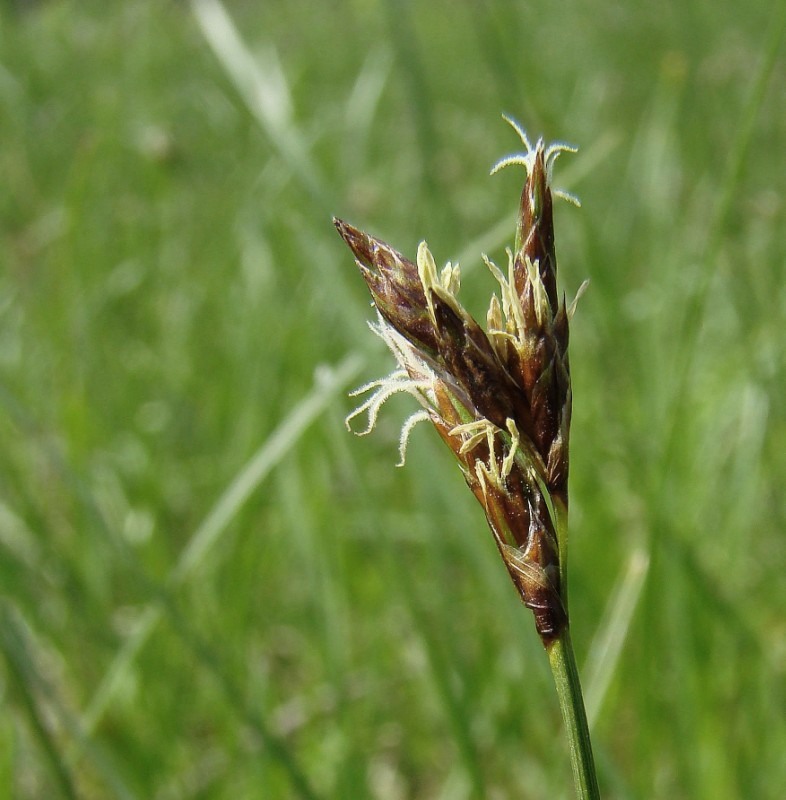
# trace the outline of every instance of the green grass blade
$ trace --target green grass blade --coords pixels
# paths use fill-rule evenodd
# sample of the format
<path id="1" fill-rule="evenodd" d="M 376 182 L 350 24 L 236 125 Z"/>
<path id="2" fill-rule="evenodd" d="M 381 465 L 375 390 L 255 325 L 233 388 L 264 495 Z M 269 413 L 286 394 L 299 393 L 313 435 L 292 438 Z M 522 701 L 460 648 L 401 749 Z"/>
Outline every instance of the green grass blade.
<path id="1" fill-rule="evenodd" d="M 195 531 L 172 570 L 168 582 L 169 590 L 174 589 L 188 579 L 208 553 L 215 545 L 230 522 L 258 487 L 335 397 L 359 371 L 361 361 L 357 356 L 345 358 L 334 370 L 323 371 L 313 391 L 301 400 L 235 477 L 219 498 L 201 526 Z M 144 611 L 131 634 L 125 640 L 91 699 L 83 718 L 84 729 L 93 731 L 109 705 L 122 680 L 163 616 L 165 610 L 159 605 L 150 604 Z M 290 769 L 291 765 L 288 760 L 284 765 Z"/>
<path id="2" fill-rule="evenodd" d="M 328 213 L 330 209 L 329 192 L 318 167 L 309 154 L 304 137 L 294 121 L 291 94 L 273 45 L 269 45 L 265 58 L 254 57 L 244 43 L 230 15 L 221 0 L 191 0 L 191 8 L 199 27 L 222 67 L 246 104 L 250 112 L 270 139 L 293 175 L 297 177 L 309 195 L 320 200 Z"/>
<path id="3" fill-rule="evenodd" d="M 36 697 L 38 680 L 37 671 L 26 649 L 22 635 L 4 600 L 0 605 L 0 644 L 8 669 L 8 673 L 17 689 L 29 726 L 45 757 L 61 796 L 70 800 L 77 800 L 78 796 L 70 771 L 64 759 L 60 748 L 52 735 L 41 711 Z"/>

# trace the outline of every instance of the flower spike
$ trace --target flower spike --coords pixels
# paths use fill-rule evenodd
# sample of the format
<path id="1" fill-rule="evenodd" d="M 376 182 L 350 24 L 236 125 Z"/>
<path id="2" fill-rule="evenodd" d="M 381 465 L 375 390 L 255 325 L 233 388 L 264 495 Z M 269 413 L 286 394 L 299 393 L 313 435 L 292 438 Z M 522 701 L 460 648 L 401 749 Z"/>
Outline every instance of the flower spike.
<path id="1" fill-rule="evenodd" d="M 457 264 L 439 269 L 426 243 L 422 241 L 413 262 L 385 243 L 341 220 L 333 220 L 338 231 L 352 251 L 380 315 L 374 331 L 387 342 L 400 367 L 386 378 L 370 382 L 353 394 L 369 394 L 346 422 L 364 413 L 368 422 L 361 435 L 372 431 L 384 401 L 400 391 L 414 396 L 422 407 L 403 425 L 399 451 L 403 463 L 411 430 L 419 421 L 430 420 L 461 466 L 466 482 L 480 502 L 509 573 L 524 602 L 533 610 L 537 629 L 545 643 L 558 636 L 568 619 L 562 596 L 557 507 L 567 508 L 568 442 L 571 407 L 570 373 L 567 352 L 569 320 L 573 312 L 558 295 L 552 209 L 551 171 L 559 154 L 576 150 L 563 142 L 545 146 L 541 138 L 533 144 L 519 123 L 506 117 L 524 145 L 525 151 L 500 160 L 492 171 L 514 164 L 525 166 L 526 178 L 521 197 L 515 249 L 508 252 L 507 275 L 486 257 L 485 262 L 499 284 L 499 297 L 493 295 L 488 312 L 489 329 L 485 331 L 459 302 L 460 273 Z"/>
<path id="2" fill-rule="evenodd" d="M 526 174 L 520 200 L 514 247 L 509 252 L 506 272 L 484 256 L 484 261 L 500 287 L 489 302 L 486 330 L 465 310 L 458 298 L 460 279 L 459 266 L 450 264 L 440 271 L 426 243 L 422 241 L 413 262 L 382 241 L 336 218 L 334 224 L 353 254 L 378 311 L 378 324 L 370 326 L 389 346 L 400 367 L 387 377 L 370 382 L 352 394 L 368 396 L 347 418 L 347 424 L 363 413 L 368 423 L 359 435 L 372 431 L 384 402 L 399 391 L 413 396 L 422 407 L 403 423 L 399 444 L 400 465 L 404 463 L 410 434 L 418 422 L 429 420 L 458 463 L 467 484 L 482 507 L 501 559 L 524 605 L 532 611 L 536 629 L 548 654 L 569 736 L 574 775 L 581 800 L 599 800 L 588 729 L 569 632 L 566 570 L 569 450 L 572 393 L 568 353 L 569 325 L 584 284 L 569 307 L 558 289 L 553 219 L 553 195 L 578 203 L 572 195 L 551 189 L 553 166 L 562 152 L 575 152 L 576 148 L 560 142 L 546 146 L 541 138 L 533 144 L 517 121 L 505 116 L 522 141 L 525 151 L 502 158 L 492 169 L 492 174 L 509 165 L 524 166 Z"/>

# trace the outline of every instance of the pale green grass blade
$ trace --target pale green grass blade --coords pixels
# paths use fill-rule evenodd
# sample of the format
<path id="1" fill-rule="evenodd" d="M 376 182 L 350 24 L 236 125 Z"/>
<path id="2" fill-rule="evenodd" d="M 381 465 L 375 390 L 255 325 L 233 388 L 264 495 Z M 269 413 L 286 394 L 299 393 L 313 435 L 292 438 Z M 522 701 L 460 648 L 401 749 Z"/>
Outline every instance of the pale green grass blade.
<path id="1" fill-rule="evenodd" d="M 590 647 L 582 673 L 585 686 L 585 700 L 588 723 L 591 729 L 598 717 L 611 682 L 615 674 L 626 639 L 630 632 L 631 623 L 639 601 L 649 567 L 649 557 L 645 550 L 638 548 L 632 552 L 616 585 L 611 592 L 604 613 Z"/>
<path id="2" fill-rule="evenodd" d="M 378 113 L 384 90 L 388 82 L 393 64 L 393 57 L 387 49 L 381 47 L 368 54 L 355 80 L 346 102 L 344 118 L 346 127 L 346 134 L 344 146 L 344 170 L 347 175 L 358 174 L 365 166 L 373 123 Z"/>
<path id="3" fill-rule="evenodd" d="M 297 177 L 309 194 L 319 199 L 327 208 L 329 194 L 319 168 L 310 155 L 303 136 L 294 119 L 292 96 L 274 46 L 270 44 L 262 56 L 254 56 L 246 46 L 224 4 L 219 0 L 191 0 L 191 7 L 201 31 L 223 68 L 259 125 L 269 137 L 293 175 Z"/>
<path id="4" fill-rule="evenodd" d="M 239 472 L 219 498 L 203 523 L 194 533 L 171 572 L 167 585 L 171 590 L 187 579 L 219 538 L 231 520 L 276 465 L 293 447 L 297 441 L 360 369 L 361 360 L 355 356 L 345 359 L 332 371 L 324 371 L 315 389 L 300 402 Z M 87 730 L 93 730 L 105 711 L 120 681 L 160 620 L 163 610 L 157 605 L 149 605 L 141 617 L 134 632 L 124 643 L 92 697 L 84 716 L 84 724 Z"/>
<path id="5" fill-rule="evenodd" d="M 359 371 L 362 361 L 355 355 L 344 360 L 333 370 L 322 369 L 315 389 L 300 402 L 240 471 L 218 500 L 202 525 L 195 531 L 170 574 L 168 588 L 173 589 L 188 579 L 220 537 L 230 522 L 279 461 L 285 456 L 335 397 Z M 93 695 L 83 717 L 84 729 L 93 731 L 110 703 L 123 678 L 163 616 L 164 610 L 161 606 L 152 604 L 147 607 L 137 623 L 134 631 L 125 641 Z"/>
<path id="6" fill-rule="evenodd" d="M 333 369 L 322 368 L 318 370 L 316 385 L 313 391 L 301 400 L 238 474 L 219 499 L 206 519 L 196 531 L 184 549 L 170 576 L 170 587 L 175 587 L 188 577 L 213 546 L 230 521 L 277 464 L 295 445 L 308 428 L 359 372 L 363 362 L 359 356 L 354 355 L 345 359 Z"/>

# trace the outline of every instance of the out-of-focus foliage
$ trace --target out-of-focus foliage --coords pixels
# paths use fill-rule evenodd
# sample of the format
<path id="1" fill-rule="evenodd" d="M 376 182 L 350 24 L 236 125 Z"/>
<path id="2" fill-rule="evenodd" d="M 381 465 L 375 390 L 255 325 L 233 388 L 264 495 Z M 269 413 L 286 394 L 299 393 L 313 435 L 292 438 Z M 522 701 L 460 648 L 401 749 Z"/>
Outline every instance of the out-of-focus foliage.
<path id="1" fill-rule="evenodd" d="M 345 433 L 346 389 L 387 372 L 392 362 L 364 327 L 370 314 L 364 287 L 329 221 L 334 212 L 412 254 L 425 237 L 438 260 L 461 259 L 464 303 L 477 314 L 493 287 L 479 253 L 504 261 L 524 172 L 486 177 L 491 164 L 518 145 L 500 112 L 512 114 L 534 135 L 577 143 L 580 153 L 557 161 L 555 184 L 581 196 L 583 209 L 559 205 L 556 222 L 560 275 L 569 297 L 590 277 L 572 327 L 571 605 L 604 798 L 781 798 L 786 779 L 784 566 L 786 555 L 785 275 L 786 76 L 781 3 L 579 4 L 359 2 L 140 2 L 128 3 L 4 3 L 0 12 L 0 533 L 0 783 L 18 798 L 429 798 L 570 796 L 571 780 L 551 678 L 529 614 L 518 602 L 475 502 L 432 431 L 415 431 L 404 470 L 394 469 L 399 424 L 413 409 L 402 400 L 386 407 L 374 436 L 356 441 Z"/>

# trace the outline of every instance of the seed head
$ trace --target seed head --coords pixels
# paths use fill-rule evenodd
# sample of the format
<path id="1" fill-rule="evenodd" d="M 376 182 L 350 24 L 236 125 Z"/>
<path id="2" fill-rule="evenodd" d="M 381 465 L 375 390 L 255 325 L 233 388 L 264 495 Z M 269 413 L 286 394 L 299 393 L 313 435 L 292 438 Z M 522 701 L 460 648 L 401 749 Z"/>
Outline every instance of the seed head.
<path id="1" fill-rule="evenodd" d="M 481 504 L 506 567 L 525 604 L 533 610 L 537 630 L 546 644 L 558 635 L 567 622 L 560 579 L 558 528 L 553 512 L 556 504 L 567 510 L 568 448 L 571 406 L 571 386 L 567 351 L 569 319 L 573 315 L 557 292 L 557 264 L 554 243 L 551 172 L 559 153 L 576 149 L 562 144 L 546 147 L 540 139 L 533 148 L 519 124 L 509 120 L 527 148 L 524 153 L 502 159 L 491 172 L 513 164 L 524 165 L 527 176 L 521 196 L 515 252 L 508 251 L 508 275 L 484 257 L 501 290 L 490 301 L 485 332 L 456 299 L 460 283 L 459 265 L 448 264 L 440 273 L 425 242 L 420 244 L 415 264 L 383 242 L 336 218 L 334 225 L 353 253 L 380 315 L 373 330 L 387 342 L 400 367 L 388 377 L 363 386 L 357 393 L 373 393 L 347 420 L 362 413 L 369 415 L 365 434 L 372 430 L 382 403 L 400 390 L 415 396 L 423 408 L 403 425 L 401 447 L 402 464 L 409 434 L 417 421 L 429 419 L 457 459 L 468 485 Z"/>

